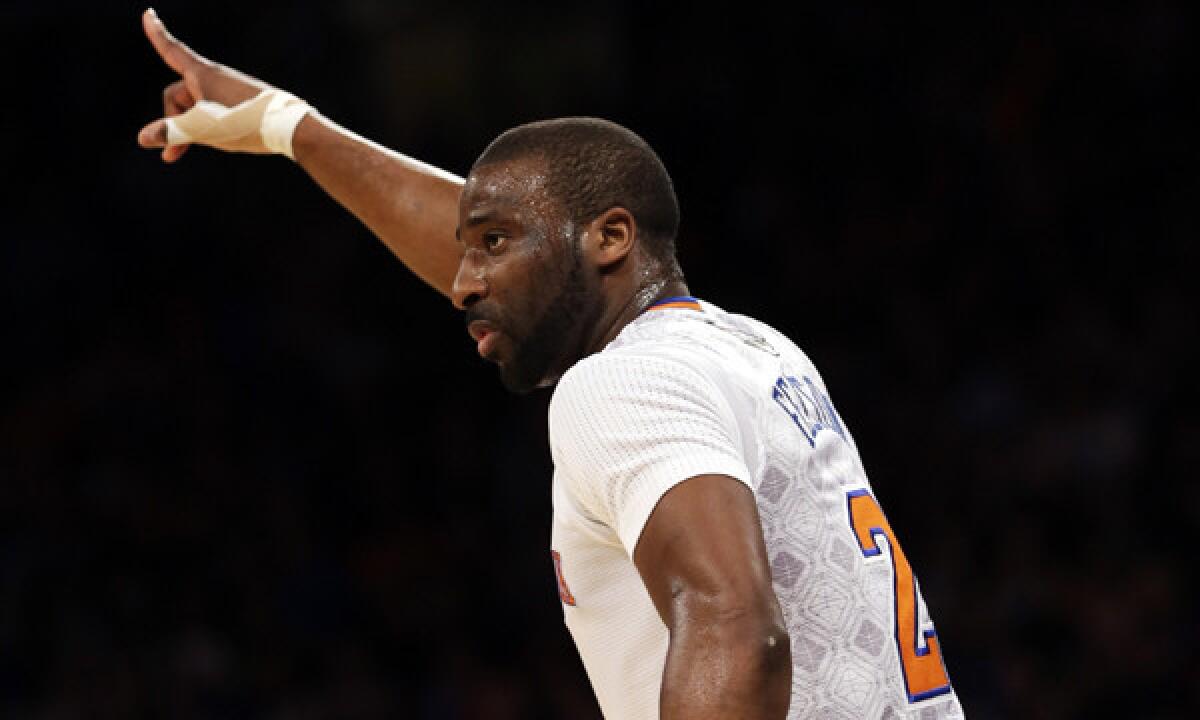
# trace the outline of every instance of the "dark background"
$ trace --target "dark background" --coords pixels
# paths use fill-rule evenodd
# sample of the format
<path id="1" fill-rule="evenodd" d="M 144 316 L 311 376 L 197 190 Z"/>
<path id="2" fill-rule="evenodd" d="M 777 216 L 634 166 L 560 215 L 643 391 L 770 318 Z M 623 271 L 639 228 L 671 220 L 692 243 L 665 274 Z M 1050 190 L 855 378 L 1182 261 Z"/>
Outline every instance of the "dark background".
<path id="1" fill-rule="evenodd" d="M 917 10 L 839 2 L 783 12 L 752 3 L 670 11 L 630 2 L 586 5 L 347 2 L 217 2 L 161 2 L 167 26 L 203 53 L 293 91 L 357 132 L 461 174 L 493 135 L 517 122 L 564 114 L 596 114 L 630 125 L 659 150 L 676 181 L 684 216 L 679 252 L 694 294 L 784 329 L 815 359 L 857 440 L 875 488 L 922 580 L 956 688 L 971 718 L 1194 717 L 1200 710 L 1195 540 L 1200 518 L 1200 415 L 1195 377 L 1197 153 L 1196 17 L 1186 2 L 1151 2 L 1120 10 L 1070 2 L 1051 9 Z M 173 168 L 135 146 L 136 130 L 160 111 L 159 89 L 172 79 L 141 35 L 138 4 L 15 2 L 0 9 L 4 51 L 3 166 L 6 177 L 0 239 L 0 716 L 26 718 L 594 718 L 598 713 L 561 618 L 548 551 L 550 470 L 545 434 L 546 393 L 510 398 L 475 353 L 458 315 L 285 159 L 227 156 L 200 148 Z"/>

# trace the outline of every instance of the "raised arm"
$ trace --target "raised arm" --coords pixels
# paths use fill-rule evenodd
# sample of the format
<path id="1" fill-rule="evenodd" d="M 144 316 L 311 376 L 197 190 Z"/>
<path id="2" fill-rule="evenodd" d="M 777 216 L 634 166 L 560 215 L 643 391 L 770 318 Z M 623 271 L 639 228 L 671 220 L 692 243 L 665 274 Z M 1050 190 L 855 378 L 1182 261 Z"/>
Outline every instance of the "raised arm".
<path id="1" fill-rule="evenodd" d="M 770 570 L 754 496 L 742 482 L 724 475 L 702 475 L 678 484 L 663 496 L 646 523 L 633 558 L 653 601 L 670 634 L 661 694 L 660 713 L 662 720 L 712 720 L 732 718 L 743 720 L 783 720 L 788 711 L 791 687 L 791 659 L 789 639 L 771 581 Z"/>
<path id="2" fill-rule="evenodd" d="M 359 219 L 390 248 L 393 253 L 421 279 L 448 297 L 461 255 L 455 237 L 458 201 L 463 181 L 452 174 L 390 150 L 354 134 L 315 112 L 308 112 L 296 126 L 290 142 L 294 158 L 325 191 Z M 164 90 L 164 116 L 143 127 L 137 139 L 144 148 L 163 148 L 162 159 L 171 164 L 187 151 L 187 144 L 168 144 L 167 118 L 181 116 L 203 99 L 231 109 L 271 89 L 266 83 L 204 58 L 173 37 L 151 9 L 143 14 L 143 29 L 162 60 L 181 77 Z M 205 142 L 218 149 L 241 152 L 269 152 L 256 137 Z"/>

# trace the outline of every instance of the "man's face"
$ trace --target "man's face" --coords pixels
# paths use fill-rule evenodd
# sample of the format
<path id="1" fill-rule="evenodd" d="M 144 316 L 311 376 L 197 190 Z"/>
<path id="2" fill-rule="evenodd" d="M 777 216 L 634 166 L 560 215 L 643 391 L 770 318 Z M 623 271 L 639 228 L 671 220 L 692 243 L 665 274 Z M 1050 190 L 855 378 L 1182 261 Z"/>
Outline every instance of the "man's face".
<path id="1" fill-rule="evenodd" d="M 598 294 L 581 257 L 578 232 L 559 203 L 547 194 L 541 162 L 530 158 L 477 167 L 468 178 L 460 199 L 458 236 L 464 252 L 454 284 L 454 303 L 466 311 L 466 323 L 482 357 L 498 364 L 506 388 L 521 393 L 554 383 L 581 352 L 581 338 L 599 312 Z"/>

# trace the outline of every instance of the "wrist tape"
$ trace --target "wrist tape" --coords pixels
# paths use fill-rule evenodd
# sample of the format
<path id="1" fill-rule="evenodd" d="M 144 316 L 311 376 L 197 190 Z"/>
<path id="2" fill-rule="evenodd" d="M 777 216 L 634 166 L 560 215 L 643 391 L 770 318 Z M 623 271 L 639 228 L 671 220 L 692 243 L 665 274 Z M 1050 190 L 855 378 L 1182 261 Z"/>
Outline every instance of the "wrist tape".
<path id="1" fill-rule="evenodd" d="M 199 100 L 188 112 L 166 119 L 167 145 L 197 143 L 234 151 L 284 154 L 294 160 L 292 139 L 296 126 L 312 108 L 301 99 L 279 89 L 266 89 L 254 97 L 231 107 L 207 100 Z"/>

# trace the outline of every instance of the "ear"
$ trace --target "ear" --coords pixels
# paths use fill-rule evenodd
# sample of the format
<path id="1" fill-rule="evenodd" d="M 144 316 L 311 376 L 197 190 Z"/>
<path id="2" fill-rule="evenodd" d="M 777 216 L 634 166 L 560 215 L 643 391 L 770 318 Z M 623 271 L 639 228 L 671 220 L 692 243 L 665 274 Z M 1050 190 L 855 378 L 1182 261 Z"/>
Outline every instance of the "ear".
<path id="1" fill-rule="evenodd" d="M 615 266 L 631 253 L 637 240 L 637 225 L 632 213 L 620 206 L 607 209 L 588 224 L 584 246 L 584 254 L 592 264 L 603 271 Z"/>

